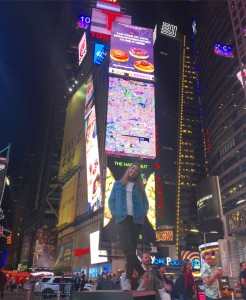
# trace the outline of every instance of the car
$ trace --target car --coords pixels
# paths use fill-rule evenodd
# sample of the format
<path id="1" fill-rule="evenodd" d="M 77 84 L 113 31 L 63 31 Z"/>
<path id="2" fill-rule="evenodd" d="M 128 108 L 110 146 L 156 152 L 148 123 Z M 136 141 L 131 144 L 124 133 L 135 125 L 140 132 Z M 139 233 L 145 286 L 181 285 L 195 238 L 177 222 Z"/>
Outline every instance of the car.
<path id="1" fill-rule="evenodd" d="M 53 298 L 51 297 L 56 297 L 59 290 L 61 296 L 70 296 L 72 292 L 73 288 L 73 277 L 65 276 L 45 276 L 40 279 L 35 285 L 34 290 L 34 294 L 37 295 L 41 295 L 46 299 Z"/>

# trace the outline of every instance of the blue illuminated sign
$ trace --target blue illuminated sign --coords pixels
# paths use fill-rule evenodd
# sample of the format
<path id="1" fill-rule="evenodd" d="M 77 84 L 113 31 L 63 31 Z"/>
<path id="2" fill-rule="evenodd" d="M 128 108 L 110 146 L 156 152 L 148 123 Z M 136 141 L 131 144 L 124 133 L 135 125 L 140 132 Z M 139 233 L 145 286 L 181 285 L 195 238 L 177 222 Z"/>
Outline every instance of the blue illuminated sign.
<path id="1" fill-rule="evenodd" d="M 79 15 L 78 27 L 80 28 L 87 29 L 91 24 L 91 17 L 83 15 Z"/>
<path id="2" fill-rule="evenodd" d="M 152 263 L 155 265 L 163 264 L 163 265 L 175 267 L 181 267 L 182 265 L 182 260 L 175 260 L 169 257 L 165 257 L 167 258 L 154 258 Z M 192 267 L 195 268 L 199 268 L 200 266 L 200 261 L 196 260 L 192 260 L 191 263 Z"/>
<path id="3" fill-rule="evenodd" d="M 106 56 L 108 52 L 108 47 L 106 45 L 102 44 L 95 43 L 97 44 L 95 44 L 94 53 L 94 63 L 97 64 L 101 64 L 104 59 Z"/>

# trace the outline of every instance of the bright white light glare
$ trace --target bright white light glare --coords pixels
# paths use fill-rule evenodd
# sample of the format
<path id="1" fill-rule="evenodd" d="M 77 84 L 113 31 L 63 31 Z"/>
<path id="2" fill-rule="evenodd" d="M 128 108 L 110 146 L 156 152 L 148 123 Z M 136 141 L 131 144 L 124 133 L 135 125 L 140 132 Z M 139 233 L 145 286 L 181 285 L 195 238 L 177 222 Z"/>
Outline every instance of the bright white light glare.
<path id="1" fill-rule="evenodd" d="M 72 88 L 69 88 L 70 93 L 72 90 Z"/>
<path id="2" fill-rule="evenodd" d="M 5 182 L 7 186 L 10 186 L 10 181 L 8 177 L 5 177 Z"/>

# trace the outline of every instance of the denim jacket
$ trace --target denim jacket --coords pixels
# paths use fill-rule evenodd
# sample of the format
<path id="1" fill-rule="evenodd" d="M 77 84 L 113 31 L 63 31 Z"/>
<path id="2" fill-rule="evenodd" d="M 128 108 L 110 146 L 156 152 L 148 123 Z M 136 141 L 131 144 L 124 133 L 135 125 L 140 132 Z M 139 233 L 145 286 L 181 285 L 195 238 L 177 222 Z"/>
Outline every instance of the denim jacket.
<path id="1" fill-rule="evenodd" d="M 108 204 L 109 202 L 109 207 L 113 216 L 115 216 L 116 222 L 117 223 L 121 222 L 122 221 L 126 218 L 127 213 L 126 194 L 126 187 L 121 184 L 121 181 L 116 181 L 113 186 L 109 199 Z M 133 212 L 133 219 L 134 223 L 139 224 L 144 224 L 144 218 L 147 214 L 149 206 L 148 200 L 146 194 L 138 191 L 136 184 L 134 184 L 132 192 Z"/>

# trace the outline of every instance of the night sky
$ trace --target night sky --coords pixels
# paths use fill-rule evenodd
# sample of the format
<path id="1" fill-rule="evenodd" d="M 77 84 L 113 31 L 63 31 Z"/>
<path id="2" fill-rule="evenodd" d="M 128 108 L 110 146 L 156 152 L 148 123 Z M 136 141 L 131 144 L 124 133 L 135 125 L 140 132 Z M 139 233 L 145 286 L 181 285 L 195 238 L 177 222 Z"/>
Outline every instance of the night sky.
<path id="1" fill-rule="evenodd" d="M 0 3 L 0 35 L 1 39 L 0 48 L 0 95 L 1 111 L 0 126 L 1 130 L 0 137 L 0 149 L 4 148 L 11 142 L 11 149 L 9 167 L 8 173 L 21 173 L 22 160 L 27 145 L 34 143 L 41 123 L 40 113 L 44 108 L 45 102 L 52 82 L 47 83 L 47 73 L 51 74 L 50 78 L 55 82 L 57 76 L 64 76 L 62 69 L 64 65 L 63 61 L 56 57 L 55 63 L 51 50 L 54 45 L 54 36 L 59 30 L 58 25 L 60 21 L 60 15 L 63 5 L 63 1 L 4 1 Z M 188 7 L 187 3 L 176 1 L 121 1 L 121 6 L 123 7 L 126 14 L 132 15 L 133 25 L 154 28 L 155 24 L 161 25 L 163 21 L 169 22 L 179 26 L 183 32 L 187 27 L 185 23 L 191 20 L 184 18 L 184 5 Z M 58 42 L 57 46 L 57 53 L 66 52 Z M 86 7 L 91 1 L 81 1 Z M 159 78 L 163 75 L 159 69 Z"/>

